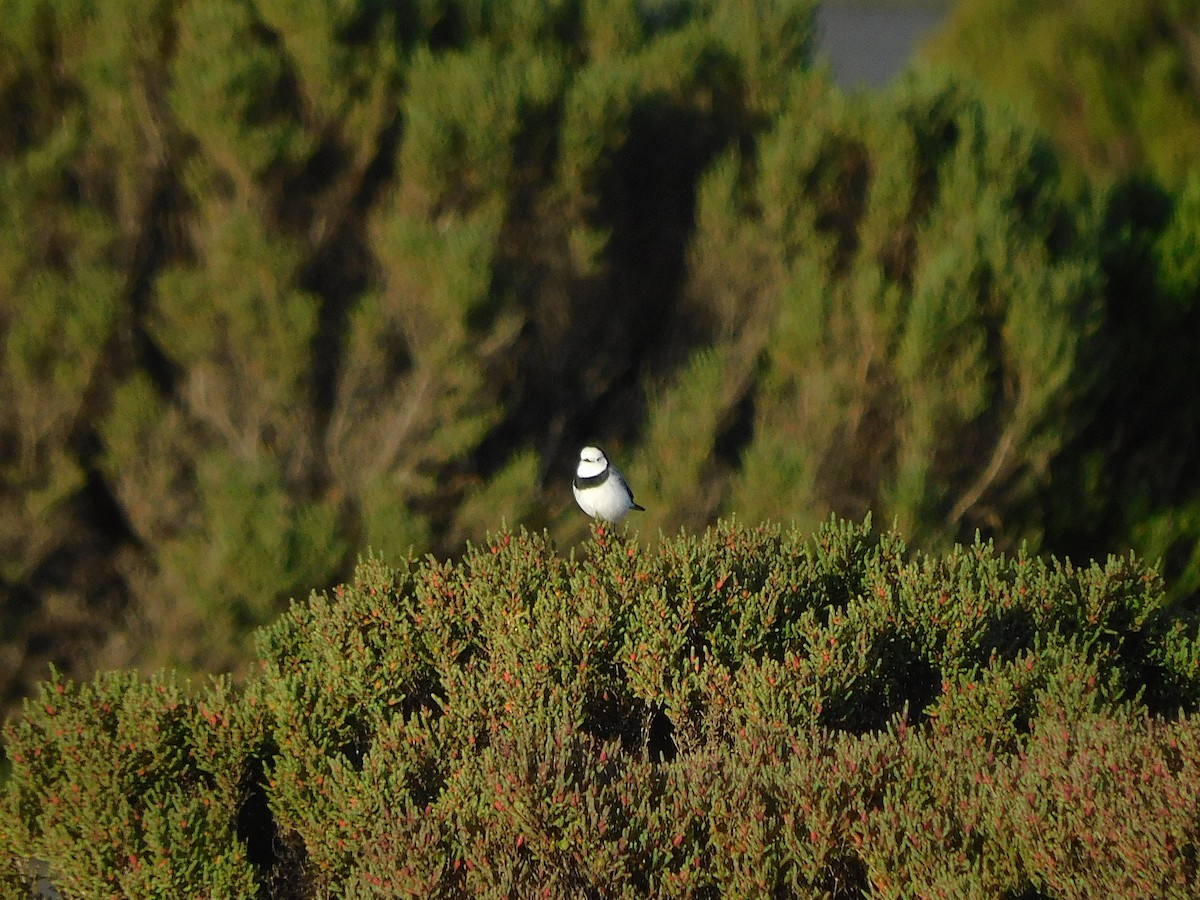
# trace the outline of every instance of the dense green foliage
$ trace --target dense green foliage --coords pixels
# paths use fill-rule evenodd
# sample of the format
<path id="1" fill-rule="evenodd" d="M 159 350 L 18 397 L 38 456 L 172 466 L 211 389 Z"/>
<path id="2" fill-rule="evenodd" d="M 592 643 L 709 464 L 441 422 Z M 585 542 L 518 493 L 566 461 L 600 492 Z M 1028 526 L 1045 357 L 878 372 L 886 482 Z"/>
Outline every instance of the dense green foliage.
<path id="1" fill-rule="evenodd" d="M 1200 351 L 1200 54 L 1200 2 L 1193 0 L 1122 4 L 1078 0 L 1049 4 L 1010 0 L 983 2 L 962 0 L 924 53 L 925 60 L 981 86 L 988 103 L 1018 109 L 1051 137 L 1072 192 L 1101 210 L 1101 264 L 1104 286 L 1104 318 L 1096 355 L 1088 361 L 1094 378 L 1079 436 L 1052 464 L 1053 493 L 1044 499 L 1048 544 L 1068 553 L 1095 553 L 1101 546 L 1132 545 L 1147 557 L 1164 559 L 1179 598 L 1200 593 L 1200 424 L 1200 369 L 1193 363 Z"/>
<path id="2" fill-rule="evenodd" d="M 941 550 L 981 529 L 1006 550 L 1027 543 L 1084 559 L 1131 546 L 1164 560 L 1179 597 L 1200 591 L 1200 420 L 1197 409 L 1200 183 L 1177 150 L 1140 154 L 1184 168 L 1086 200 L 1059 182 L 1061 155 L 1072 185 L 1083 176 L 1018 113 L 950 74 L 913 76 L 881 96 L 845 97 L 808 67 L 813 35 L 811 0 L 564 0 L 281 3 L 276 0 L 103 0 L 83 5 L 17 0 L 0 31 L 0 554 L 0 700 L 8 710 L 54 663 L 74 678 L 109 667 L 244 672 L 251 633 L 312 587 L 336 584 L 368 546 L 392 559 L 430 550 L 448 558 L 503 520 L 578 541 L 586 528 L 566 485 L 579 444 L 597 438 L 624 464 L 648 512 L 636 520 L 644 534 L 702 527 L 724 513 L 817 525 L 831 512 L 897 522 L 917 547 Z M 1173 44 L 1133 13 L 1128 33 L 1167 62 L 1139 64 L 1138 98 L 1178 67 Z M 1116 16 L 1095 23 L 1103 52 L 1123 34 Z M 1162 21 L 1187 24 L 1187 3 L 1168 3 Z M 1183 78 L 1163 108 L 1195 99 Z"/>
<path id="3" fill-rule="evenodd" d="M 110 674 L 82 684 L 54 677 L 7 732 L 14 768 L 0 811 L 6 879 L 17 886 L 22 860 L 34 856 L 64 897 L 136 896 L 679 897 L 730 896 L 909 896 L 1194 897 L 1200 824 L 1200 635 L 1164 614 L 1161 581 L 1130 557 L 1082 568 L 976 543 L 936 555 L 908 552 L 896 534 L 831 520 L 814 535 L 726 523 L 697 537 L 681 535 L 651 548 L 598 529 L 582 553 L 559 554 L 545 536 L 505 530 L 455 563 L 427 559 L 394 570 L 374 558 L 360 564 L 352 582 L 298 604 L 257 638 L 262 666 L 238 694 L 223 680 L 190 692 L 169 679 Z"/>
<path id="4" fill-rule="evenodd" d="M 958 0 L 948 22 L 923 51 L 927 58 L 973 74 L 1000 101 L 1027 107 L 1054 138 L 1073 174 L 1104 182 L 1144 172 L 1176 189 L 1196 170 L 1200 143 L 1200 3 L 1195 0 L 1155 0 L 1143 3 L 1112 3 L 1105 0 L 1067 0 L 1050 4 L 1028 0 Z"/>
<path id="5" fill-rule="evenodd" d="M 647 518 L 671 526 L 695 522 L 697 485 L 706 516 L 725 507 L 755 519 L 786 513 L 811 528 L 831 509 L 864 514 L 872 509 L 928 547 L 983 528 L 1015 537 L 1040 534 L 1040 497 L 1049 467 L 1077 427 L 1070 414 L 1083 397 L 1098 308 L 1098 259 L 1094 237 L 1060 200 L 1049 150 L 1034 135 L 950 83 L 917 80 L 895 95 L 846 105 L 819 88 L 795 95 L 751 153 L 734 152 L 721 159 L 700 183 L 694 255 L 685 292 L 687 307 L 711 335 L 672 387 L 662 391 L 649 411 L 647 440 L 632 475 L 655 502 Z M 723 445 L 737 440 L 737 472 L 724 478 L 709 472 Z"/>

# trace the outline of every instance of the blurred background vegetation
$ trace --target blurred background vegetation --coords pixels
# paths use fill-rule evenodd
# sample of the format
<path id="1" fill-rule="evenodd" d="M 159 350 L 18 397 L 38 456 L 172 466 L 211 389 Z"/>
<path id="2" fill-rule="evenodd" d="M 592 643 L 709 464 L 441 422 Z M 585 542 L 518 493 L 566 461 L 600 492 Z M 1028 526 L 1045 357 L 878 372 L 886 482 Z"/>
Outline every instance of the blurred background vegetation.
<path id="1" fill-rule="evenodd" d="M 814 525 L 832 512 L 897 524 L 913 545 L 936 549 L 980 531 L 1000 545 L 1088 558 L 1131 549 L 1162 562 L 1177 604 L 1195 605 L 1200 572 L 1200 1 L 960 0 L 909 72 L 883 91 L 844 93 L 815 59 L 815 5 L 805 0 L 454 0 L 282 2 L 278 0 L 15 0 L 0 36 L 0 697 L 7 710 L 54 664 L 80 678 L 97 668 L 177 666 L 186 672 L 239 671 L 249 660 L 248 634 L 296 597 L 344 578 L 363 549 L 453 555 L 503 521 L 543 529 L 565 544 L 587 533 L 567 486 L 580 443 L 598 440 L 623 464 L 647 512 L 635 522 L 645 539 L 732 513 Z"/>

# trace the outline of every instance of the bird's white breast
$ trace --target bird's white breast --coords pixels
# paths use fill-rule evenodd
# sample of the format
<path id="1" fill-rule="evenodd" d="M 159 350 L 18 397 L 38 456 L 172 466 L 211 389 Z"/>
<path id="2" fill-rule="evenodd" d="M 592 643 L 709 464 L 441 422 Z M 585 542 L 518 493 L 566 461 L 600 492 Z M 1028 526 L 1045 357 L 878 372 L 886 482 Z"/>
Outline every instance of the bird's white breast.
<path id="1" fill-rule="evenodd" d="M 590 516 L 600 518 L 615 524 L 620 522 L 630 511 L 630 501 L 626 490 L 619 479 L 610 476 L 604 483 L 594 487 L 581 489 L 573 486 L 575 498 L 584 512 Z"/>

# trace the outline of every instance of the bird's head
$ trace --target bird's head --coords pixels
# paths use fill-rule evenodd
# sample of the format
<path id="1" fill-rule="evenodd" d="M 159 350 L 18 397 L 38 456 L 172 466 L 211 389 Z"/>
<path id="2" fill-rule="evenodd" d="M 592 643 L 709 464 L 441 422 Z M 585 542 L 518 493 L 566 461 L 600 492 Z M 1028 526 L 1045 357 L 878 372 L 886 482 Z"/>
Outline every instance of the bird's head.
<path id="1" fill-rule="evenodd" d="M 592 477 L 605 470 L 608 464 L 605 454 L 597 447 L 589 445 L 582 448 L 577 467 L 577 474 L 581 477 Z"/>

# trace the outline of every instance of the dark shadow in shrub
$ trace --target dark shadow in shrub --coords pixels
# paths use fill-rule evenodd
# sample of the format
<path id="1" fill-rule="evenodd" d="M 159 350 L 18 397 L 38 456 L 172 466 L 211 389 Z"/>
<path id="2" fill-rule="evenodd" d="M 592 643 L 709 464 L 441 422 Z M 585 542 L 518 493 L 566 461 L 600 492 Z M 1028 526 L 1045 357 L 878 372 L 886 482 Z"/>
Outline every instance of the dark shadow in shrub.
<path id="1" fill-rule="evenodd" d="M 1039 712 L 1039 703 L 1037 697 L 1037 692 L 1027 692 L 1018 701 L 1011 711 L 1014 732 L 1018 736 L 1023 736 L 1031 733 L 1031 724 L 1034 718 Z M 1017 749 L 1015 746 L 1008 746 L 1006 751 L 1015 753 Z"/>
<path id="2" fill-rule="evenodd" d="M 236 833 L 246 847 L 248 861 L 263 871 L 269 870 L 277 861 L 276 848 L 279 838 L 278 828 L 270 810 L 266 793 L 265 760 L 275 757 L 275 750 L 271 748 L 260 755 L 252 757 L 246 762 L 239 784 L 239 792 L 242 799 L 236 818 Z"/>
<path id="3" fill-rule="evenodd" d="M 399 708 L 404 722 L 408 723 L 420 711 L 424 711 L 433 719 L 439 719 L 443 714 L 444 693 L 440 689 L 440 679 L 430 670 L 414 681 L 400 703 Z"/>
<path id="4" fill-rule="evenodd" d="M 619 739 L 623 753 L 634 755 L 640 752 L 645 724 L 651 714 L 645 702 L 629 697 L 623 697 L 610 690 L 590 697 L 584 704 L 584 718 L 580 729 L 601 743 Z"/>
<path id="5" fill-rule="evenodd" d="M 1083 645 L 1094 645 L 1098 648 L 1109 647 L 1116 648 L 1135 628 L 1134 622 L 1135 614 L 1131 608 L 1126 607 L 1113 609 L 1102 621 L 1088 621 L 1084 609 L 1065 609 L 1040 630 L 1044 632 L 1052 629 L 1068 640 L 1075 639 Z"/>
<path id="6" fill-rule="evenodd" d="M 650 723 L 647 740 L 647 750 L 648 758 L 653 762 L 671 762 L 678 756 L 678 750 L 675 740 L 675 725 L 661 705 L 655 705 Z"/>
<path id="7" fill-rule="evenodd" d="M 277 862 L 267 874 L 260 896 L 272 900 L 311 900 L 319 895 L 309 873 L 308 855 L 303 841 L 296 832 L 289 832 L 281 837 L 277 844 Z"/>
<path id="8" fill-rule="evenodd" d="M 928 720 L 927 709 L 940 692 L 941 675 L 935 666 L 923 657 L 913 643 L 895 634 L 883 634 L 878 637 L 870 653 L 871 657 L 881 659 L 882 664 L 878 672 L 851 685 L 835 686 L 820 715 L 820 723 L 831 730 L 848 732 L 857 735 L 882 731 L 895 716 L 906 712 L 910 724 L 919 725 Z"/>
<path id="9" fill-rule="evenodd" d="M 868 896 L 867 889 L 868 879 L 865 865 L 858 857 L 847 855 L 830 859 L 826 876 L 819 886 L 818 895 L 823 894 L 837 900 L 857 900 Z"/>
<path id="10" fill-rule="evenodd" d="M 980 637 L 973 662 L 986 667 L 993 655 L 1004 661 L 1011 662 L 1020 654 L 1033 648 L 1038 627 L 1028 609 L 1014 608 L 988 620 Z"/>
<path id="11" fill-rule="evenodd" d="M 363 721 L 359 716 L 347 716 L 346 725 L 348 733 L 346 738 L 338 748 L 339 752 L 356 772 L 361 772 L 363 760 L 371 745 L 372 735 Z"/>
<path id="12" fill-rule="evenodd" d="M 1127 668 L 1124 689 L 1126 696 L 1132 698 L 1141 692 L 1142 700 L 1151 715 L 1166 718 L 1196 714 L 1200 709 L 1200 697 L 1196 694 L 1195 685 L 1180 678 L 1178 674 L 1156 664 L 1146 663 L 1139 666 Z"/>
<path id="13" fill-rule="evenodd" d="M 445 775 L 434 759 L 426 758 L 422 763 L 406 780 L 409 795 L 417 808 L 423 808 L 436 802 L 445 787 Z"/>
<path id="14" fill-rule="evenodd" d="M 1122 689 L 1125 696 L 1131 699 L 1140 695 L 1149 712 L 1153 715 L 1168 718 L 1200 712 L 1200 692 L 1195 681 L 1185 678 L 1153 659 L 1151 654 L 1162 639 L 1160 635 L 1152 633 L 1149 628 L 1130 633 L 1121 647 L 1120 656 L 1122 663 Z M 1170 626 L 1164 622 L 1154 627 L 1155 632 Z"/>
<path id="15" fill-rule="evenodd" d="M 1037 890 L 1032 886 L 1028 886 L 1022 892 L 1010 891 L 1004 895 L 1004 900 L 1051 900 L 1050 896 L 1043 893 Z"/>
<path id="16" fill-rule="evenodd" d="M 235 822 L 236 834 L 246 848 L 247 859 L 258 872 L 259 897 L 286 900 L 305 898 L 311 893 L 305 886 L 304 872 L 307 864 L 307 855 L 302 841 L 295 835 L 282 835 L 270 809 L 267 795 L 265 769 L 277 750 L 268 744 L 247 760 L 239 784 L 241 799 Z"/>

